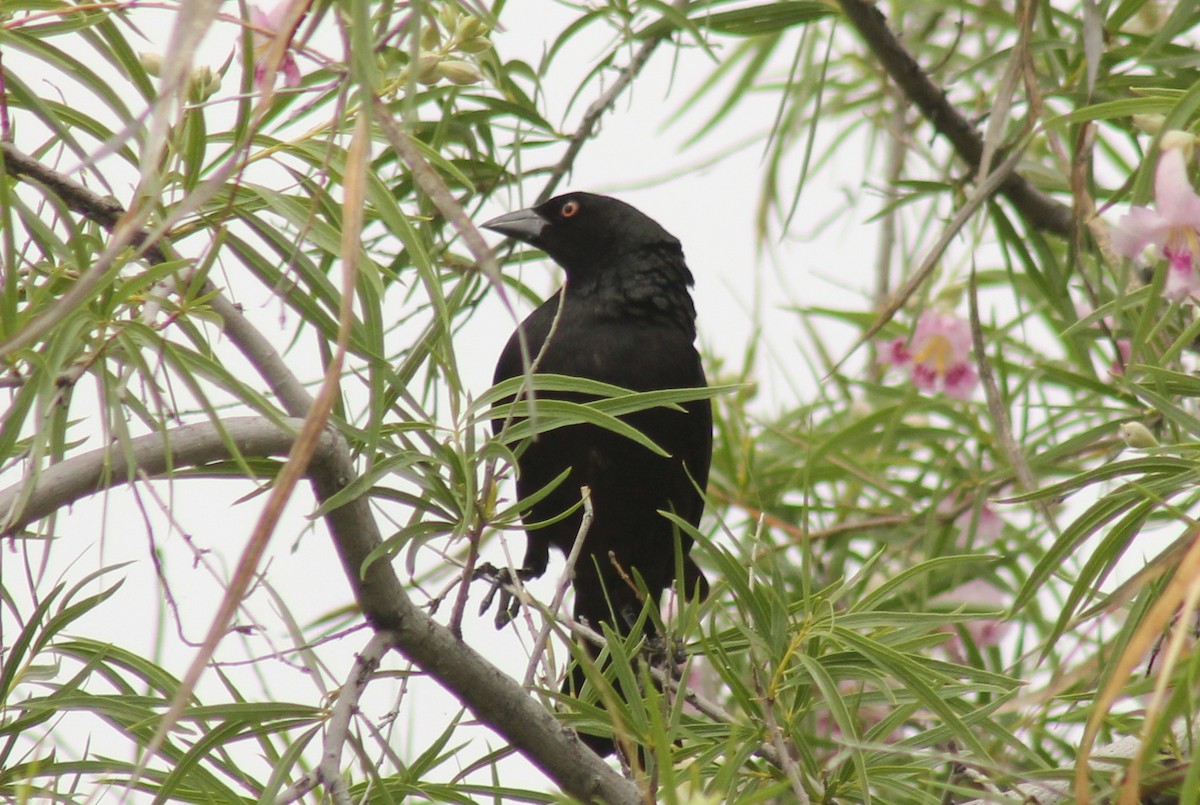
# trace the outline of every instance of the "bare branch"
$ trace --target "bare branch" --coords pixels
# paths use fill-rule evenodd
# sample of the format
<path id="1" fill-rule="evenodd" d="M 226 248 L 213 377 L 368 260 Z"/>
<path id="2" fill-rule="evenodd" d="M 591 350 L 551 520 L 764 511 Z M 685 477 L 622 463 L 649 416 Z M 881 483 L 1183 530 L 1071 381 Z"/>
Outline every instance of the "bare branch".
<path id="1" fill-rule="evenodd" d="M 552 628 L 555 624 L 554 618 L 559 612 L 567 590 L 574 578 L 574 569 L 586 538 L 594 519 L 594 512 L 590 488 L 584 486 L 580 488 L 583 504 L 583 513 L 574 543 L 567 557 L 565 566 L 548 609 L 551 616 L 547 618 L 536 638 L 523 683 L 527 686 L 532 684 L 537 667 L 547 646 Z M 518 584 L 520 579 L 514 574 Z"/>
<path id="2" fill-rule="evenodd" d="M 243 456 L 283 456 L 290 450 L 296 434 L 288 428 L 301 426 L 300 420 L 285 420 L 280 426 L 260 417 L 242 417 L 225 420 L 219 427 L 211 423 L 184 425 L 165 434 L 154 434 L 130 440 L 129 449 L 133 464 L 114 459 L 114 450 L 103 448 L 69 458 L 44 468 L 31 480 L 23 481 L 0 492 L 0 535 L 9 535 L 71 503 L 109 487 L 132 482 L 139 471 L 148 476 L 163 476 L 174 470 L 202 465 L 231 458 L 230 444 Z M 327 431 L 317 444 L 317 456 L 331 453 L 333 435 Z"/>
<path id="3" fill-rule="evenodd" d="M 270 342 L 248 322 L 239 307 L 218 291 L 211 282 L 205 282 L 202 294 L 212 294 L 208 304 L 224 321 L 224 332 L 260 373 L 276 395 L 289 415 L 296 417 L 304 417 L 312 403 L 312 397 L 288 368 Z M 34 182 L 60 199 L 72 209 L 110 231 L 116 226 L 125 210 L 116 200 L 98 194 L 59 172 L 49 168 L 5 142 L 0 142 L 5 170 L 10 174 Z M 153 265 L 171 260 L 163 243 L 152 243 L 145 246 L 145 256 Z M 147 240 L 147 232 L 137 231 L 129 239 L 133 245 L 142 246 Z"/>
<path id="4" fill-rule="evenodd" d="M 62 173 L 52 170 L 19 150 L 9 142 L 0 142 L 0 151 L 3 155 L 4 167 L 9 174 L 34 182 L 64 202 L 71 209 L 94 221 L 110 232 L 127 210 L 113 198 L 100 195 Z M 167 258 L 156 244 L 151 244 L 144 249 L 148 259 L 156 263 L 166 262 Z M 139 248 L 145 241 L 145 233 L 139 232 L 132 236 L 130 242 Z"/>
<path id="5" fill-rule="evenodd" d="M 366 498 L 359 498 L 325 515 L 347 577 L 367 620 L 378 629 L 388 631 L 390 644 L 437 680 L 481 721 L 489 725 L 570 794 L 588 802 L 639 803 L 639 791 L 581 743 L 576 736 L 513 680 L 415 606 L 388 561 L 366 561 L 382 542 Z M 184 426 L 167 435 L 153 434 L 133 439 L 129 448 L 140 470 L 151 476 L 231 457 L 225 433 L 243 456 L 285 455 L 290 449 L 295 436 L 285 428 L 301 426 L 299 420 L 286 420 L 281 427 L 259 417 L 233 418 L 220 427 L 207 423 Z M 44 469 L 36 479 L 24 507 L 4 526 L 8 534 L 64 505 L 108 487 L 129 482 L 131 469 L 112 467 L 107 449 L 99 449 Z M 321 435 L 308 471 L 319 500 L 326 500 L 353 480 L 353 467 L 346 443 L 328 430 Z M 23 493 L 21 483 L 0 492 L 0 511 L 11 509 Z"/>
<path id="6" fill-rule="evenodd" d="M 341 752 L 349 734 L 349 728 L 353 717 L 358 711 L 357 705 L 368 684 L 390 646 L 387 636 L 378 632 L 357 657 L 349 677 L 341 688 L 326 728 L 321 761 L 318 766 L 276 799 L 276 805 L 284 805 L 295 801 L 320 784 L 324 784 L 331 800 L 340 805 L 348 805 L 351 801 L 347 782 L 341 771 Z"/>
<path id="7" fill-rule="evenodd" d="M 804 787 L 799 766 L 791 755 L 781 730 L 774 715 L 775 699 L 773 694 L 767 692 L 762 686 L 758 667 L 755 663 L 752 667 L 752 674 L 757 696 L 762 702 L 762 709 L 766 730 L 770 734 L 772 743 L 792 790 L 796 802 L 802 805 L 810 805 L 811 800 Z"/>

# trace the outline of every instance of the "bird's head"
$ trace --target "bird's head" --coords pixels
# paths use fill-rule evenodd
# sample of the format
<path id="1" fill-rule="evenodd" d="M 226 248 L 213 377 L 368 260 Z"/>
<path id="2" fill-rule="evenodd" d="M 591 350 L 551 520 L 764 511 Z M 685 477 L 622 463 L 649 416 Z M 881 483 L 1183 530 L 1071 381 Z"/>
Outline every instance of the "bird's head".
<path id="1" fill-rule="evenodd" d="M 666 249 L 682 255 L 680 243 L 656 222 L 633 207 L 614 198 L 589 193 L 577 192 L 558 196 L 537 206 L 509 213 L 486 222 L 482 226 L 543 250 L 566 271 L 569 280 L 584 281 L 609 265 L 616 264 L 622 255 L 648 249 Z"/>

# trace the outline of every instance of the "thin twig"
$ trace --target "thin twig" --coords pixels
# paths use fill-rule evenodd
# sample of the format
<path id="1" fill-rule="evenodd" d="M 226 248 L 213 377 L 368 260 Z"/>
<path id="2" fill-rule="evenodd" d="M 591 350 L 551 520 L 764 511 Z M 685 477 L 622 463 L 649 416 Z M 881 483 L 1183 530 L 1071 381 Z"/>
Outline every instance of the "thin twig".
<path id="1" fill-rule="evenodd" d="M 1073 799 L 1068 784 L 1060 778 L 1075 772 L 1074 764 L 1056 770 L 1038 771 L 1038 779 L 1001 789 L 1006 792 L 1004 798 L 986 797 L 971 800 L 961 805 L 993 805 L 998 802 L 1033 803 L 1040 805 L 1065 805 Z M 1131 760 L 1139 755 L 1144 749 L 1144 742 L 1140 736 L 1126 736 L 1095 750 L 1090 764 L 1094 771 L 1112 774 L 1117 779 L 1123 776 Z M 1172 728 L 1174 742 L 1185 747 L 1193 742 L 1195 732 L 1200 726 L 1200 719 L 1179 719 Z M 1007 778 L 1013 776 L 1011 771 L 1003 770 L 1001 776 Z M 989 773 L 994 770 L 975 767 L 982 773 Z"/>
<path id="2" fill-rule="evenodd" d="M 655 682 L 676 695 L 684 696 L 685 701 L 706 717 L 716 722 L 727 724 L 736 724 L 739 720 L 719 704 L 686 687 L 668 671 L 654 665 L 649 665 L 648 671 Z M 556 617 L 554 623 L 566 627 L 572 635 L 582 639 L 601 649 L 605 647 L 606 642 L 603 636 L 589 626 L 572 619 Z M 779 769 L 783 769 L 784 762 L 773 745 L 765 743 L 754 749 L 753 754 Z"/>
<path id="3" fill-rule="evenodd" d="M 348 805 L 351 801 L 348 784 L 341 772 L 341 759 L 342 749 L 349 737 L 349 729 L 353 717 L 358 711 L 358 702 L 390 646 L 390 639 L 383 633 L 376 633 L 362 652 L 358 654 L 348 679 L 341 689 L 327 723 L 320 762 L 317 767 L 275 798 L 276 805 L 286 805 L 297 800 L 318 785 L 323 785 L 331 800 L 339 805 Z"/>
<path id="4" fill-rule="evenodd" d="M 995 433 L 1023 491 L 1028 492 L 1034 491 L 1037 486 L 1024 455 L 1014 439 L 1006 405 L 1001 396 L 984 343 L 978 305 L 977 274 L 973 262 L 969 278 L 969 312 L 973 346 L 989 412 Z M 1046 511 L 1046 523 L 1055 524 L 1055 519 Z"/>
<path id="5" fill-rule="evenodd" d="M 751 664 L 754 687 L 761 701 L 765 727 L 771 738 L 784 772 L 792 789 L 796 802 L 800 805 L 809 805 L 810 799 L 804 787 L 800 770 L 788 749 L 781 730 L 774 715 L 774 696 L 764 690 L 761 683 L 757 662 L 752 660 Z"/>
<path id="6" fill-rule="evenodd" d="M 462 624 L 469 595 L 470 583 L 474 578 L 479 555 L 479 543 L 484 529 L 487 524 L 477 505 L 475 512 L 476 521 L 467 537 L 468 541 L 467 557 L 461 576 L 458 581 L 458 589 L 447 627 L 461 639 L 462 635 Z M 479 487 L 481 497 L 489 495 L 494 482 L 495 462 L 489 460 L 485 465 L 484 475 Z"/>
<path id="7" fill-rule="evenodd" d="M 891 30 L 882 12 L 868 0 L 839 0 L 842 10 L 887 72 L 936 130 L 948 139 L 958 156 L 975 172 L 979 170 L 984 150 L 983 139 L 971 123 L 951 105 L 943 88 L 935 84 Z M 1010 172 L 999 186 L 999 192 L 1006 197 L 1029 225 L 1069 238 L 1075 226 L 1071 209 L 1043 193 L 1016 172 Z"/>
<path id="8" fill-rule="evenodd" d="M 311 407 L 312 397 L 287 367 L 279 354 L 267 339 L 249 323 L 239 307 L 222 294 L 211 282 L 206 281 L 201 291 L 208 299 L 208 304 L 223 321 L 223 331 L 259 372 L 277 396 L 290 417 L 303 417 Z M 7 143 L 0 143 L 5 169 L 9 174 L 30 180 L 63 201 L 68 207 L 111 232 L 126 211 L 116 200 L 98 194 L 67 176 L 46 166 Z M 140 229 L 130 236 L 130 243 L 140 248 L 148 262 L 158 265 L 171 259 L 160 243 L 146 243 L 150 233 Z"/>
<path id="9" fill-rule="evenodd" d="M 574 569 L 586 538 L 594 518 L 594 513 L 590 490 L 586 485 L 580 488 L 583 505 L 583 512 L 577 535 L 567 558 L 565 567 L 561 575 L 552 600 L 548 608 L 552 616 L 559 612 L 567 589 L 574 577 Z M 554 622 L 553 617 L 545 621 L 535 641 L 523 683 L 528 688 L 532 683 L 541 654 L 545 651 Z"/>
<path id="10" fill-rule="evenodd" d="M 883 191 L 886 195 L 887 209 L 881 219 L 875 268 L 874 301 L 877 308 L 885 304 L 890 292 L 891 266 L 896 243 L 897 225 L 900 211 L 896 203 L 896 191 L 904 173 L 905 158 L 908 152 L 908 134 L 907 105 L 901 93 L 893 87 L 887 86 L 886 96 L 893 105 L 890 117 L 890 125 L 885 128 L 882 134 L 888 141 L 885 160 L 885 175 Z"/>
<path id="11" fill-rule="evenodd" d="M 564 177 L 571 169 L 584 143 L 593 133 L 600 119 L 615 103 L 618 98 L 640 73 L 659 44 L 670 36 L 672 29 L 668 27 L 663 34 L 650 37 L 638 48 L 627 66 L 623 68 L 611 86 L 590 104 L 574 134 L 570 138 L 566 152 L 552 170 L 546 184 L 537 198 L 536 204 L 550 199 Z M 682 14 L 686 14 L 689 0 L 676 0 L 673 7 Z"/>
<path id="12" fill-rule="evenodd" d="M 459 233 L 479 268 L 492 285 L 511 314 L 516 315 L 505 291 L 499 267 L 494 255 L 475 226 L 455 198 L 442 178 L 424 157 L 403 128 L 393 119 L 389 108 L 380 98 L 374 97 L 372 107 L 375 121 L 393 149 L 408 168 L 416 185 L 425 193 L 445 218 Z"/>
<path id="13" fill-rule="evenodd" d="M 372 638 L 365 650 L 357 656 L 349 681 L 342 688 L 328 724 L 321 760 L 318 769 L 323 784 L 335 802 L 340 795 L 348 804 L 349 794 L 345 778 L 341 775 L 341 750 L 348 737 L 350 724 L 359 700 L 390 646 L 390 642 L 385 634 L 377 633 Z"/>

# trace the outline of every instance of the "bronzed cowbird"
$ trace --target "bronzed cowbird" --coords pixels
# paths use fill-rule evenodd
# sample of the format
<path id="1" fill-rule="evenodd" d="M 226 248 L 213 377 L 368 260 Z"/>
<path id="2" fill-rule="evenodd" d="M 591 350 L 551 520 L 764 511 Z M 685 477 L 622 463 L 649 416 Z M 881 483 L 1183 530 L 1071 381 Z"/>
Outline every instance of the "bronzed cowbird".
<path id="1" fill-rule="evenodd" d="M 521 323 L 531 356 L 540 355 L 536 372 L 590 378 L 634 391 L 705 387 L 705 375 L 694 343 L 696 315 L 689 288 L 694 284 L 679 241 L 646 215 L 616 198 L 573 192 L 487 222 L 482 226 L 542 249 L 565 270 L 565 284 Z M 701 518 L 712 450 L 712 414 L 709 400 L 696 400 L 675 408 L 655 407 L 628 414 L 622 418 L 669 454 L 666 458 L 624 436 L 593 424 L 576 424 L 544 432 L 525 445 L 518 458 L 517 493 L 522 500 L 540 491 L 569 468 L 571 474 L 550 493 L 530 505 L 522 517 L 527 524 L 551 521 L 580 502 L 580 487 L 589 486 L 594 517 L 573 572 L 574 617 L 598 629 L 602 621 L 626 635 L 644 606 L 632 582 L 639 575 L 654 606 L 676 577 L 676 539 L 682 559 L 684 588 L 689 595 L 707 595 L 707 582 L 689 554 L 693 541 L 659 512 L 670 511 L 694 526 Z M 520 573 L 523 578 L 539 576 L 546 570 L 551 545 L 567 553 L 576 539 L 582 515 L 579 509 L 567 518 L 527 531 L 527 547 Z M 516 332 L 501 353 L 494 375 L 495 383 L 523 374 L 525 368 Z M 493 412 L 497 430 L 507 415 L 524 415 L 528 402 L 501 402 Z M 614 751 L 611 739 L 583 735 L 584 742 L 603 755 Z M 584 679 L 578 666 L 563 685 L 566 692 L 577 692 Z"/>

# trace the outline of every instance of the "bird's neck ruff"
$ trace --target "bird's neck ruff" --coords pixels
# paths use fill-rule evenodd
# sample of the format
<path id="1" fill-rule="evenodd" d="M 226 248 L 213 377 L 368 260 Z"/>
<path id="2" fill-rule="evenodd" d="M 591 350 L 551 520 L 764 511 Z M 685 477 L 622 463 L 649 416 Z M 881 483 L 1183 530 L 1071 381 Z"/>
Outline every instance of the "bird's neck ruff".
<path id="1" fill-rule="evenodd" d="M 615 268 L 611 266 L 583 277 L 569 278 L 567 285 L 568 297 L 600 301 L 602 309 L 613 318 L 627 321 L 669 325 L 677 328 L 694 338 L 696 333 L 696 312 L 689 289 L 695 281 L 677 245 L 657 244 L 623 255 Z"/>

